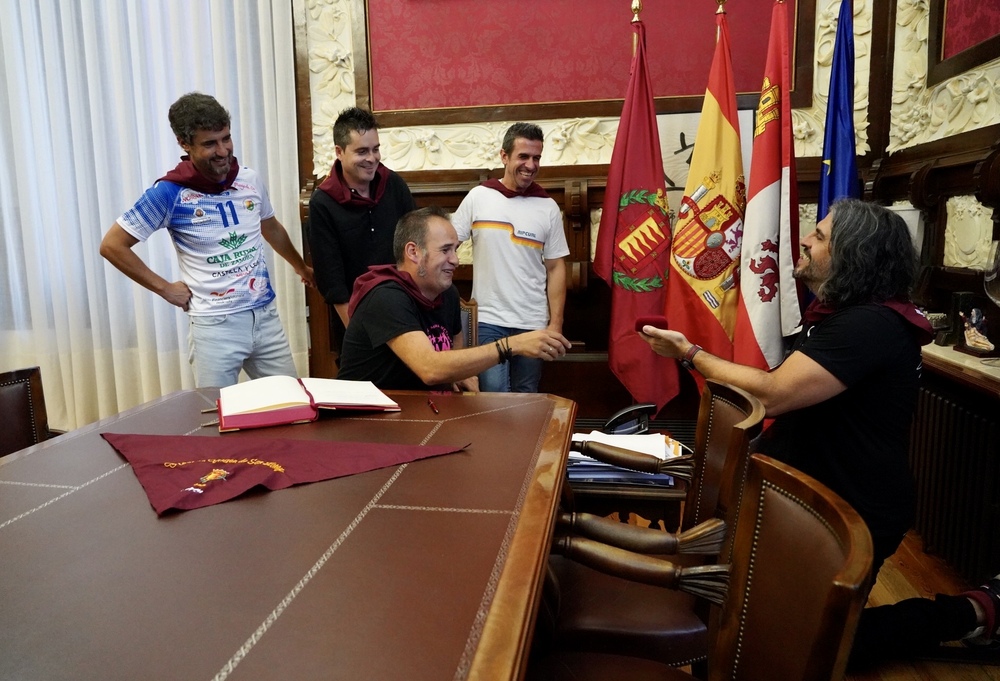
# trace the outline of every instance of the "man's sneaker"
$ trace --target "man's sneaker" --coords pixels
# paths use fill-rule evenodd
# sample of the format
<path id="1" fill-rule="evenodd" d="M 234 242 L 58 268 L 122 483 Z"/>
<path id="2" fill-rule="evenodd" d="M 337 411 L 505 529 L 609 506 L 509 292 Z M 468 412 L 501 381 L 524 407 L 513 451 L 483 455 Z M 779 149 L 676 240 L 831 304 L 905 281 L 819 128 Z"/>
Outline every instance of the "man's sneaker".
<path id="1" fill-rule="evenodd" d="M 973 600 L 980 605 L 986 617 L 984 624 L 963 641 L 969 646 L 985 646 L 993 648 L 1000 648 L 1000 636 L 998 636 L 1000 605 L 1000 574 L 986 583 L 973 590 L 960 594 Z"/>

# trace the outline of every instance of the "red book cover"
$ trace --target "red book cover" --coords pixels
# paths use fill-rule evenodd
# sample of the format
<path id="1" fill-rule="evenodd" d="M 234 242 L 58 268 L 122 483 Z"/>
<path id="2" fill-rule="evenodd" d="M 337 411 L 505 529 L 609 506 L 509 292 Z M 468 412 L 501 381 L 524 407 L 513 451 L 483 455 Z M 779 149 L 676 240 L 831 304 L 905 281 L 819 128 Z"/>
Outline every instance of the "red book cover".
<path id="1" fill-rule="evenodd" d="M 269 376 L 222 388 L 217 403 L 220 432 L 315 421 L 318 417 L 318 410 L 312 396 L 297 378 L 285 376 Z"/>
<path id="2" fill-rule="evenodd" d="M 227 415 L 222 411 L 221 401 L 217 403 L 219 411 L 219 431 L 223 432 L 244 429 L 265 427 L 310 422 L 318 419 L 318 409 L 310 404 L 292 406 L 266 411 Z"/>

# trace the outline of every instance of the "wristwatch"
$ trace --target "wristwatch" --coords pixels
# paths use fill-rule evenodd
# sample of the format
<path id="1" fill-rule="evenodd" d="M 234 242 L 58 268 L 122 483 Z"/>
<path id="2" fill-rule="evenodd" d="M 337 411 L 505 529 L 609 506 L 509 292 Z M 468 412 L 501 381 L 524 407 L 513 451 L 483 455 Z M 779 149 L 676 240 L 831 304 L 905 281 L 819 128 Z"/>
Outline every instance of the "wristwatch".
<path id="1" fill-rule="evenodd" d="M 696 369 L 693 363 L 693 359 L 697 353 L 703 350 L 703 348 L 696 344 L 692 344 L 692 345 L 682 358 L 680 358 L 680 362 L 683 367 L 688 370 L 696 370 Z"/>

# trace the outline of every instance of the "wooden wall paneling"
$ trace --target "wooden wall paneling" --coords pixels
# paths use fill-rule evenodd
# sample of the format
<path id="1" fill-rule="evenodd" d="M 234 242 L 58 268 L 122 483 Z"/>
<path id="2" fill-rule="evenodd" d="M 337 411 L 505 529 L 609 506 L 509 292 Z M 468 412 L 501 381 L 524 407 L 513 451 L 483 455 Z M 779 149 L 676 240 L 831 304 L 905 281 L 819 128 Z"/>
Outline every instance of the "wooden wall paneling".
<path id="1" fill-rule="evenodd" d="M 306 302 L 308 310 L 307 321 L 310 339 L 309 366 L 309 375 L 314 377 L 335 378 L 338 371 L 337 366 L 344 328 L 333 308 L 328 305 L 318 289 L 306 287 Z M 313 191 L 318 184 L 313 179 L 305 183 L 300 193 L 300 215 L 302 227 L 303 256 L 307 264 L 313 266 L 307 231 L 309 214 L 309 204 Z"/>
<path id="2" fill-rule="evenodd" d="M 297 139 L 299 178 L 299 186 L 304 186 L 313 179 L 313 155 L 310 77 L 306 13 L 306 0 L 292 0 L 293 41 L 295 78 Z"/>
<path id="3" fill-rule="evenodd" d="M 865 182 L 870 176 L 867 171 L 876 159 L 882 157 L 888 145 L 892 101 L 893 63 L 896 23 L 896 0 L 872 0 L 872 42 L 870 56 L 868 123 L 867 133 L 870 151 L 859 159 L 859 169 Z"/>
<path id="4" fill-rule="evenodd" d="M 948 198 L 955 196 L 975 195 L 983 205 L 993 210 L 994 240 L 999 237 L 1000 203 L 1000 124 L 915 146 L 879 160 L 872 168 L 871 178 L 866 185 L 866 197 L 886 204 L 906 199 L 922 212 L 925 221 L 924 240 L 921 251 L 922 272 L 915 296 L 917 301 L 932 311 L 951 312 L 951 294 L 957 291 L 972 291 L 977 305 L 994 311 L 987 318 L 1000 316 L 1000 311 L 986 298 L 982 288 L 982 273 L 971 269 L 944 267 L 944 248 Z"/>

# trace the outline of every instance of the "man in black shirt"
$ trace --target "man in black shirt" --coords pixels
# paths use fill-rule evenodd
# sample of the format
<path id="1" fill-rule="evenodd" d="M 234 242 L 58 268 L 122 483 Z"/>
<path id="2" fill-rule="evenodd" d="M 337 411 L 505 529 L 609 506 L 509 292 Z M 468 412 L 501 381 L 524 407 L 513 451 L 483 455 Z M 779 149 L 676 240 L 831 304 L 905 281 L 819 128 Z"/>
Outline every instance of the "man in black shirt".
<path id="1" fill-rule="evenodd" d="M 502 338 L 494 343 L 470 348 L 462 348 L 459 296 L 451 280 L 457 264 L 458 237 L 445 212 L 435 205 L 410 212 L 402 218 L 396 228 L 393 243 L 396 265 L 375 266 L 356 280 L 349 308 L 350 322 L 345 333 L 339 378 L 371 381 L 382 389 L 407 389 L 446 388 L 478 390 L 477 375 L 488 368 L 516 356 L 527 356 L 550 361 L 565 354 L 571 344 L 561 334 L 544 329 Z"/>
<path id="2" fill-rule="evenodd" d="M 874 549 L 873 570 L 877 572 L 884 560 L 894 553 L 913 520 L 915 496 L 908 463 L 909 431 L 916 403 L 921 365 L 920 346 L 932 340 L 930 325 L 909 300 L 918 261 L 904 220 L 887 208 L 855 200 L 836 202 L 830 213 L 802 243 L 803 253 L 793 273 L 817 296 L 804 313 L 804 324 L 783 364 L 769 372 L 725 361 L 690 343 L 681 333 L 645 326 L 640 334 L 659 355 L 675 358 L 706 377 L 737 385 L 760 398 L 773 422 L 755 445 L 755 450 L 789 463 L 830 487 L 856 509 L 871 531 Z M 960 595 L 914 600 L 864 611 L 852 653 L 852 663 L 859 666 L 877 657 L 913 654 L 943 641 L 977 636 L 994 637 L 997 625 L 995 613 L 1000 605 L 1000 581 L 995 579 L 977 590 Z"/>
<path id="3" fill-rule="evenodd" d="M 353 106 L 341 112 L 333 127 L 336 158 L 328 176 L 314 192 L 311 198 L 307 230 L 317 286 L 327 303 L 333 306 L 345 327 L 348 323 L 348 303 L 354 282 L 369 266 L 393 263 L 392 240 L 395 227 L 401 216 L 417 207 L 408 187 L 402 178 L 382 164 L 377 122 L 371 112 Z"/>

